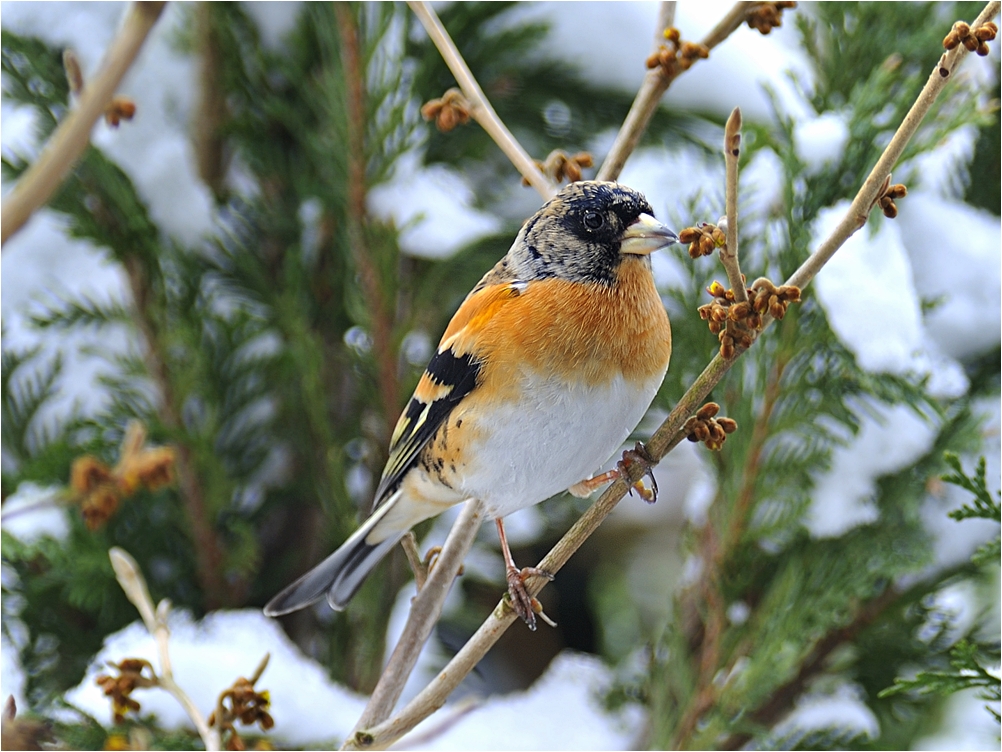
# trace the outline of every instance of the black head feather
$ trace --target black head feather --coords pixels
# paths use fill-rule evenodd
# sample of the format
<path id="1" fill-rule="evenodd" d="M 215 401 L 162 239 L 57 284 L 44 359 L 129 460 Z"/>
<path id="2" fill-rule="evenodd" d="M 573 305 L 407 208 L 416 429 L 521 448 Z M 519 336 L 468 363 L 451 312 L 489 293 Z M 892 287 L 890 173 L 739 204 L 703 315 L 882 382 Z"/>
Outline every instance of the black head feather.
<path id="1" fill-rule="evenodd" d="M 624 231 L 643 213 L 653 215 L 653 210 L 644 196 L 637 191 L 614 182 L 578 181 L 564 188 L 525 223 L 504 261 L 512 278 L 525 280 L 552 277 L 611 285 L 615 278 L 615 271 L 622 259 L 620 251 Z"/>

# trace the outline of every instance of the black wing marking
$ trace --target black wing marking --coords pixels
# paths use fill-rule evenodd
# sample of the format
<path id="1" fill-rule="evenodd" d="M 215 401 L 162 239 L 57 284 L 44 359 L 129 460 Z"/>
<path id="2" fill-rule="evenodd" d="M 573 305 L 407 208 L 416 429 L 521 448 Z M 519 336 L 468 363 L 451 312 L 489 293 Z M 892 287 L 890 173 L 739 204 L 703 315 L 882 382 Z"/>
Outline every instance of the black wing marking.
<path id="1" fill-rule="evenodd" d="M 398 422 L 390 445 L 390 454 L 375 495 L 375 509 L 395 491 L 406 472 L 416 463 L 421 452 L 455 407 L 477 386 L 481 365 L 471 352 L 457 357 L 450 348 L 436 353 L 426 369 L 426 374 L 437 387 L 445 387 L 448 391 L 427 403 L 414 394 Z"/>

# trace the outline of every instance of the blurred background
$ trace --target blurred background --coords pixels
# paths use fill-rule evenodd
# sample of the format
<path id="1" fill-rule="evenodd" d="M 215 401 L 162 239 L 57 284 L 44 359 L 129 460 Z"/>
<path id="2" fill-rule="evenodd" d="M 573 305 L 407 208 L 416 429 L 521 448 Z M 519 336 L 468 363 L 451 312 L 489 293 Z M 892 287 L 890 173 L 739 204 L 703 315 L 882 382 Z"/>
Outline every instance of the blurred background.
<path id="1" fill-rule="evenodd" d="M 94 680 L 109 661 L 156 652 L 114 577 L 106 552 L 118 545 L 136 557 L 155 601 L 171 600 L 175 676 L 207 714 L 219 693 L 272 652 L 259 686 L 270 691 L 275 730 L 240 729 L 247 745 L 337 745 L 351 730 L 404 621 L 414 586 L 402 551 L 395 551 L 342 614 L 319 606 L 272 622 L 259 607 L 344 540 L 367 511 L 393 426 L 452 313 L 541 202 L 475 122 L 442 134 L 419 109 L 456 83 L 405 4 L 169 3 L 119 90 L 137 108 L 132 120 L 96 126 L 91 146 L 54 199 L 2 248 L 3 693 L 69 748 L 188 748 L 199 743 L 175 701 L 154 689 L 134 694 L 143 707 L 118 724 Z M 893 174 L 909 187 L 894 219 L 875 215 L 838 253 L 784 320 L 771 327 L 710 396 L 740 426 L 718 453 L 686 442 L 657 468 L 658 504 L 628 497 L 540 597 L 558 628 L 511 628 L 444 708 L 401 744 L 409 748 L 998 748 L 1000 287 L 999 56 L 995 42 L 988 57 L 969 56 Z M 619 180 L 646 193 L 658 217 L 677 230 L 723 216 L 722 122 L 733 107 L 742 107 L 741 254 L 746 276 L 785 280 L 837 223 L 932 70 L 953 21 L 977 16 L 979 3 L 800 3 L 767 35 L 745 25 L 675 81 Z M 532 157 L 587 151 L 601 164 L 643 78 L 657 17 L 657 3 L 469 3 L 434 5 L 494 107 Z M 73 103 L 61 60 L 73 49 L 87 84 L 128 7 L 119 3 L 1 3 L 3 192 L 6 196 Z M 672 320 L 674 347 L 670 373 L 636 438 L 648 437 L 719 347 L 695 311 L 723 271 L 714 258 L 691 261 L 681 245 L 654 258 L 654 272 Z M 488 616 L 505 588 L 493 529 L 486 525 L 403 698 L 412 697 Z M 591 502 L 564 495 L 508 518 L 507 529 L 520 565 L 536 563 Z M 701 40 L 731 5 L 679 2 L 674 20 L 684 40 Z M 124 474 L 132 461 L 148 471 L 126 494 L 87 480 Z M 444 540 L 454 513 L 418 527 L 422 551 Z M 900 678 L 916 683 L 881 696 Z"/>

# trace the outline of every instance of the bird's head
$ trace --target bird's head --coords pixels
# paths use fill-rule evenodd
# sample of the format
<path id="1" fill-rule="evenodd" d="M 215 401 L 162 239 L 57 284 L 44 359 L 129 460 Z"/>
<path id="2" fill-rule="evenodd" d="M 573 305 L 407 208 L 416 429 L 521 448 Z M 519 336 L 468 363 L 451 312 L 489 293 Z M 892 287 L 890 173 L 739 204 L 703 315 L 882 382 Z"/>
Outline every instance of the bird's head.
<path id="1" fill-rule="evenodd" d="M 580 181 L 565 187 L 524 224 L 509 254 L 509 258 L 516 276 L 523 279 L 553 278 L 610 284 L 614 281 L 617 268 L 626 257 L 643 257 L 679 241 L 675 233 L 653 218 L 652 207 L 640 192 L 614 182 Z"/>

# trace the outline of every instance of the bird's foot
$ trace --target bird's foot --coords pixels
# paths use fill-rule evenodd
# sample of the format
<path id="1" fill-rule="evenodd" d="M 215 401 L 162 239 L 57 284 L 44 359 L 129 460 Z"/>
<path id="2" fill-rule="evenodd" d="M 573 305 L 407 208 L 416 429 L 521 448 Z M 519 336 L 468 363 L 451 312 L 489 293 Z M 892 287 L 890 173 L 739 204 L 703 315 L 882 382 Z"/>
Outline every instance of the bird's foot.
<path id="1" fill-rule="evenodd" d="M 659 490 L 657 482 L 652 470 L 656 463 L 642 442 L 637 441 L 634 449 L 624 451 L 623 456 L 616 467 L 619 473 L 625 474 L 629 467 L 634 464 L 639 464 L 644 470 L 644 477 L 649 477 L 651 482 L 651 489 L 646 489 L 642 479 L 636 482 L 631 489 L 636 488 L 642 499 L 650 504 L 656 502 Z"/>
<path id="2" fill-rule="evenodd" d="M 528 578 L 534 576 L 544 577 L 551 582 L 554 578 L 552 574 L 541 569 L 530 567 L 519 570 L 510 566 L 506 568 L 509 603 L 518 616 L 525 622 L 531 631 L 536 631 L 536 614 L 549 625 L 555 627 L 555 623 L 546 616 L 539 601 L 528 593 L 525 583 Z"/>

